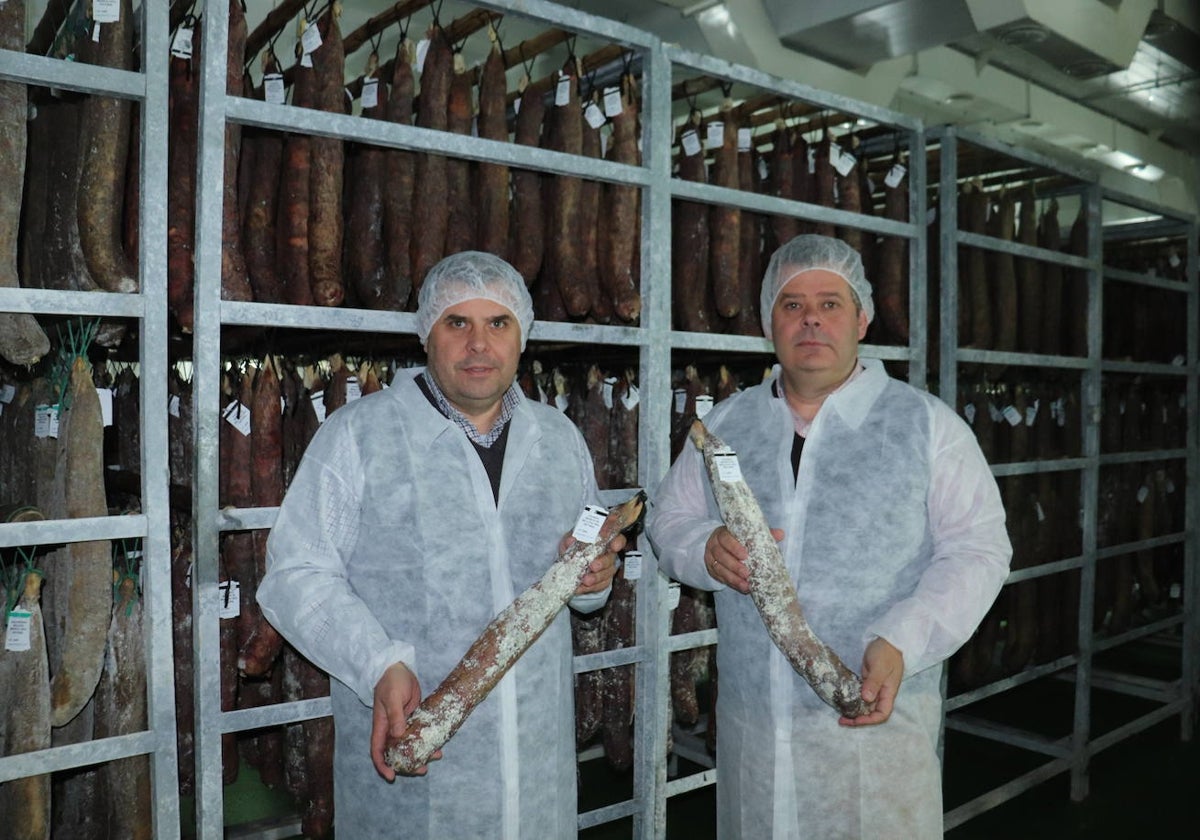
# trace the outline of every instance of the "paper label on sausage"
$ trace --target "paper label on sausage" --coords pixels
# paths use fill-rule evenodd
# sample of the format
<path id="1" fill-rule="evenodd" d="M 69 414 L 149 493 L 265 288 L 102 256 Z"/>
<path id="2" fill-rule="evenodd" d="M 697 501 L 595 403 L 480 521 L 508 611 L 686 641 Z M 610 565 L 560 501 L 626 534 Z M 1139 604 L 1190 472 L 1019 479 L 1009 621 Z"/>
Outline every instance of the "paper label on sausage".
<path id="1" fill-rule="evenodd" d="M 346 379 L 346 401 L 348 402 L 359 399 L 362 396 L 360 383 L 357 377 L 351 376 Z"/>
<path id="2" fill-rule="evenodd" d="M 1025 425 L 1030 427 L 1034 425 L 1038 412 L 1040 404 L 1040 400 L 1036 399 L 1026 408 L 1025 421 Z"/>
<path id="3" fill-rule="evenodd" d="M 603 92 L 604 113 L 606 117 L 612 118 L 621 114 L 623 110 L 620 91 L 619 87 L 614 86 L 605 88 Z"/>
<path id="4" fill-rule="evenodd" d="M 815 174 L 816 170 L 816 146 L 808 146 L 807 151 L 808 169 L 810 175 Z"/>
<path id="5" fill-rule="evenodd" d="M 571 84 L 572 78 L 569 74 L 565 74 L 560 70 L 555 92 L 555 105 L 559 107 L 565 106 L 570 103 L 571 95 Z"/>
<path id="6" fill-rule="evenodd" d="M 322 45 L 322 40 L 318 26 L 312 23 L 306 23 L 301 39 L 302 50 L 306 54 L 310 54 L 316 51 Z"/>
<path id="7" fill-rule="evenodd" d="M 564 393 L 556 393 L 554 400 L 555 407 L 565 413 L 569 407 L 570 403 L 569 395 Z"/>
<path id="8" fill-rule="evenodd" d="M 0 386 L 0 403 L 9 404 L 14 399 L 16 391 L 15 386 L 9 383 Z"/>
<path id="9" fill-rule="evenodd" d="M 99 43 L 101 34 L 101 26 L 102 26 L 100 22 L 95 22 L 92 28 L 91 38 L 94 43 Z"/>
<path id="10" fill-rule="evenodd" d="M 92 5 L 92 19 L 97 23 L 115 23 L 120 21 L 120 0 L 93 0 Z"/>
<path id="11" fill-rule="evenodd" d="M 737 147 L 739 152 L 747 152 L 751 151 L 752 145 L 752 133 L 750 128 L 739 128 L 737 131 Z"/>
<path id="12" fill-rule="evenodd" d="M 264 89 L 264 98 L 267 103 L 276 104 L 284 104 L 286 100 L 286 92 L 283 75 L 278 73 L 266 74 L 263 79 Z"/>
<path id="13" fill-rule="evenodd" d="M 35 406 L 35 420 L 34 431 L 35 437 L 41 439 L 58 437 L 59 413 L 59 405 L 44 405 Z"/>
<path id="14" fill-rule="evenodd" d="M 837 144 L 831 144 L 831 163 L 839 174 L 845 177 L 852 171 L 857 162 L 856 157 L 851 153 L 841 150 Z M 835 155 L 833 150 L 836 150 L 836 160 Z"/>
<path id="15" fill-rule="evenodd" d="M 626 393 L 621 398 L 622 403 L 626 410 L 631 411 L 636 408 L 640 401 L 640 395 L 637 387 L 633 384 L 629 383 Z"/>
<path id="16" fill-rule="evenodd" d="M 724 142 L 724 124 L 720 121 L 712 121 L 707 124 L 706 135 L 706 143 L 709 148 L 714 148 L 722 146 Z"/>
<path id="17" fill-rule="evenodd" d="M 697 154 L 701 151 L 701 145 L 697 134 L 694 130 L 690 129 L 682 133 L 681 140 L 682 149 L 685 155 L 690 156 Z"/>
<path id="18" fill-rule="evenodd" d="M 226 406 L 222 413 L 222 418 L 226 420 L 243 435 L 249 435 L 251 430 L 250 411 L 248 407 L 243 405 L 238 400 L 234 400 Z"/>
<path id="19" fill-rule="evenodd" d="M 173 38 L 170 52 L 171 56 L 187 59 L 191 58 L 193 54 L 193 28 L 181 26 L 176 32 Z"/>
<path id="20" fill-rule="evenodd" d="M 610 410 L 613 408 L 613 395 L 614 389 L 618 381 L 617 377 L 609 377 L 603 380 L 602 387 L 602 397 L 605 407 Z"/>
<path id="21" fill-rule="evenodd" d="M 571 534 L 579 542 L 594 543 L 598 539 L 601 528 L 608 514 L 606 509 L 597 505 L 587 505 L 580 514 Z"/>
<path id="22" fill-rule="evenodd" d="M 976 417 L 976 408 L 974 404 L 970 403 L 964 406 L 963 412 L 965 418 L 969 424 L 973 425 Z"/>
<path id="23" fill-rule="evenodd" d="M 361 106 L 364 108 L 373 108 L 377 107 L 379 103 L 378 88 L 378 79 L 374 78 L 365 78 L 363 84 L 361 98 Z"/>
<path id="24" fill-rule="evenodd" d="M 238 618 L 240 611 L 240 583 L 235 580 L 226 580 L 218 583 L 219 613 L 219 618 L 224 619 Z"/>
<path id="25" fill-rule="evenodd" d="M 668 610 L 673 610 L 677 608 L 680 601 L 681 586 L 678 582 L 672 581 L 668 584 L 667 593 L 667 604 Z"/>
<path id="26" fill-rule="evenodd" d="M 644 561 L 643 552 L 636 550 L 630 550 L 625 553 L 623 560 L 623 576 L 626 581 L 636 581 L 642 576 Z"/>
<path id="27" fill-rule="evenodd" d="M 415 69 L 418 73 L 422 72 L 424 63 L 431 43 L 429 38 L 423 38 L 416 44 L 415 59 Z"/>
<path id="28" fill-rule="evenodd" d="M 758 160 L 758 174 L 760 181 L 765 181 L 768 177 L 768 168 L 765 159 L 760 157 Z"/>
<path id="29" fill-rule="evenodd" d="M 686 407 L 687 393 L 686 389 L 680 388 L 674 389 L 674 412 L 681 415 Z"/>
<path id="30" fill-rule="evenodd" d="M 1142 485 L 1139 489 L 1137 493 L 1137 502 L 1140 504 L 1144 503 L 1150 492 L 1148 486 Z"/>
<path id="31" fill-rule="evenodd" d="M 703 419 L 711 410 L 715 401 L 711 395 L 698 395 L 695 399 L 695 414 L 698 419 Z"/>
<path id="32" fill-rule="evenodd" d="M 727 447 L 716 451 L 713 455 L 714 463 L 717 468 L 718 476 L 722 482 L 732 483 L 742 481 L 743 479 L 736 453 L 731 449 Z"/>
<path id="33" fill-rule="evenodd" d="M 310 53 L 305 52 L 302 55 L 299 63 L 301 67 L 308 68 L 312 68 L 313 66 L 312 58 Z"/>
<path id="34" fill-rule="evenodd" d="M 1020 425 L 1023 419 L 1021 412 L 1014 406 L 1010 404 L 1001 411 L 1002 416 L 1010 425 L 1015 426 Z"/>
<path id="35" fill-rule="evenodd" d="M 605 116 L 598 105 L 594 102 L 589 102 L 586 107 L 584 113 L 585 120 L 592 129 L 598 129 L 605 124 Z"/>
<path id="36" fill-rule="evenodd" d="M 1046 518 L 1042 507 L 1039 501 L 1035 501 L 1035 507 L 1037 519 L 1038 522 L 1044 522 Z"/>
<path id="37" fill-rule="evenodd" d="M 1172 253 L 1170 256 L 1168 261 L 1170 266 L 1173 268 L 1178 268 L 1181 264 L 1181 260 L 1177 253 Z"/>
<path id="38" fill-rule="evenodd" d="M 97 387 L 96 392 L 100 403 L 103 427 L 111 427 L 113 424 L 113 392 L 108 388 L 103 388 Z"/>
<path id="39" fill-rule="evenodd" d="M 1169 588 L 1169 596 L 1171 599 L 1176 600 L 1180 598 L 1182 593 L 1181 587 L 1178 582 L 1173 582 Z"/>
<path id="40" fill-rule="evenodd" d="M 9 613 L 7 617 L 5 641 L 5 651 L 22 652 L 31 650 L 31 635 L 32 613 L 23 611 L 14 611 Z"/>
<path id="41" fill-rule="evenodd" d="M 181 407 L 180 397 L 177 395 L 169 395 L 168 402 L 168 411 L 169 415 L 179 418 L 181 417 Z"/>
<path id="42" fill-rule="evenodd" d="M 898 187 L 906 174 L 906 167 L 898 163 L 892 166 L 885 177 L 884 182 L 887 187 L 892 188 Z"/>

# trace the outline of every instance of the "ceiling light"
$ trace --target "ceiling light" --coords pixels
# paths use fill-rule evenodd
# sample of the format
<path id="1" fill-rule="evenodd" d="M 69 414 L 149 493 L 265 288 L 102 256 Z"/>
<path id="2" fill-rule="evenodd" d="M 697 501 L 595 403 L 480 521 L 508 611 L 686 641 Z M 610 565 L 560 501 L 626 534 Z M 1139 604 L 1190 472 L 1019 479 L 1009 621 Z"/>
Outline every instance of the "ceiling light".
<path id="1" fill-rule="evenodd" d="M 1043 25 L 1033 22 L 1026 22 L 1013 25 L 1000 30 L 996 33 L 996 37 L 1003 43 L 1012 46 L 1026 46 L 1040 43 L 1046 40 L 1049 34 Z"/>
<path id="2" fill-rule="evenodd" d="M 952 94 L 945 98 L 944 103 L 950 105 L 964 105 L 975 100 L 974 94 L 963 92 L 958 92 Z"/>

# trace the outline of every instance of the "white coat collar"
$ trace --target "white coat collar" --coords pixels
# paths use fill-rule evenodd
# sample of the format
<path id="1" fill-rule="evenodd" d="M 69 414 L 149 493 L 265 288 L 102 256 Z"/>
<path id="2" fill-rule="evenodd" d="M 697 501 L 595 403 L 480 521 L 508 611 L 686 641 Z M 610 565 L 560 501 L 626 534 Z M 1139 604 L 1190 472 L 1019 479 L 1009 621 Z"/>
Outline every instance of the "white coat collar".
<path id="1" fill-rule="evenodd" d="M 889 377 L 879 359 L 858 358 L 864 369 L 862 373 L 830 395 L 821 406 L 820 411 L 834 410 L 850 428 L 858 428 L 865 419 L 870 410 L 883 391 Z M 767 383 L 766 395 L 771 395 L 774 382 L 781 376 L 781 367 L 777 362 L 772 369 L 771 376 Z"/>

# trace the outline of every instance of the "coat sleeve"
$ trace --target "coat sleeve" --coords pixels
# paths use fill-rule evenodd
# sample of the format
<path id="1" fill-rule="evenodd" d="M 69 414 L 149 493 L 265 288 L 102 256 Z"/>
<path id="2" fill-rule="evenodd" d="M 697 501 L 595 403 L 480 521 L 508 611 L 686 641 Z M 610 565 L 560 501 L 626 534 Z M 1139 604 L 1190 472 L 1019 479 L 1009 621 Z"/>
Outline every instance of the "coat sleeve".
<path id="1" fill-rule="evenodd" d="M 931 421 L 932 473 L 927 499 L 933 547 L 932 560 L 911 595 L 895 603 L 882 617 L 868 626 L 864 641 L 882 636 L 903 652 L 907 674 L 939 665 L 969 639 L 994 601 L 1008 575 L 1012 551 L 1005 524 L 1005 513 L 994 477 L 969 427 L 941 402 L 934 404 Z"/>
<path id="2" fill-rule="evenodd" d="M 267 544 L 267 572 L 256 593 L 264 615 L 301 654 L 352 690 L 366 706 L 373 706 L 374 687 L 386 669 L 398 661 L 413 666 L 415 651 L 411 643 L 390 638 L 382 625 L 349 583 L 347 568 L 359 535 L 362 470 L 358 447 L 345 420 L 351 411 L 332 416 L 315 436 L 284 499 Z"/>
<path id="3" fill-rule="evenodd" d="M 684 447 L 651 499 L 646 521 L 646 532 L 652 544 L 659 567 L 669 577 L 697 589 L 713 591 L 724 589 L 724 585 L 709 575 L 704 564 L 705 545 L 712 531 L 724 524 L 709 501 L 711 496 L 700 455 L 693 446 Z"/>

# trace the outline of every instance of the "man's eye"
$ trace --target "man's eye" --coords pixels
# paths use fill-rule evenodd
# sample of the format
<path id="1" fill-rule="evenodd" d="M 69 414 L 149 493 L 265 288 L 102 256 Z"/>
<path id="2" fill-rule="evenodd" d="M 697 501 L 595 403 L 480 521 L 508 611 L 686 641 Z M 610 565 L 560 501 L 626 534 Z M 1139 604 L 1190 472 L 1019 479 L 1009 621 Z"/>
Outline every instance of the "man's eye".
<path id="1" fill-rule="evenodd" d="M 495 319 L 492 323 L 493 328 L 497 328 L 498 329 L 506 327 L 508 323 L 508 319 Z"/>

